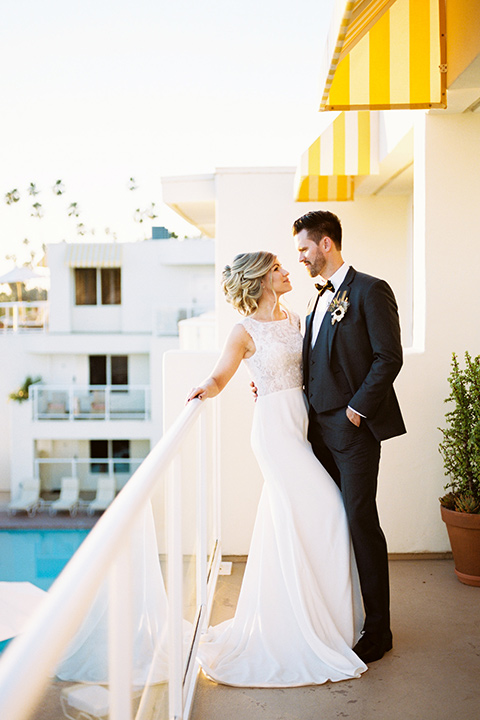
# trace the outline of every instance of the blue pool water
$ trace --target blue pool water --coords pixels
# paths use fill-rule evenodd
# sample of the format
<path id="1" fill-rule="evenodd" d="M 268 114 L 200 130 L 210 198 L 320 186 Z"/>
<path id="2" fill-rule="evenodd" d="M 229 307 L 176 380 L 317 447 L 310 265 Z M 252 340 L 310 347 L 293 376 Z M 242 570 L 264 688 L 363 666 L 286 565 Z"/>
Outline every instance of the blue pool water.
<path id="1" fill-rule="evenodd" d="M 89 530 L 0 530 L 0 581 L 13 581 L 17 582 L 28 581 L 44 590 L 48 590 L 51 585 L 85 538 Z M 0 643 L 0 652 L 8 644 L 8 640 Z"/>
<path id="2" fill-rule="evenodd" d="M 0 581 L 27 581 L 47 591 L 50 586 L 88 534 L 89 530 L 0 530 Z"/>

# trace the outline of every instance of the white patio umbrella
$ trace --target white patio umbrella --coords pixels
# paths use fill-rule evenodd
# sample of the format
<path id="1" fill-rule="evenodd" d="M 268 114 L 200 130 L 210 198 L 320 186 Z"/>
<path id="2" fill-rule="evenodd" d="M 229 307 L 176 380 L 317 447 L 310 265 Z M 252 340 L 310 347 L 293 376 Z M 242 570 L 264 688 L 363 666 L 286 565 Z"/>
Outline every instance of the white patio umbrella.
<path id="1" fill-rule="evenodd" d="M 11 638 L 21 633 L 25 625 L 31 616 L 46 596 L 46 592 L 29 582 L 0 582 L 0 642 Z"/>
<path id="2" fill-rule="evenodd" d="M 8 283 L 9 284 L 17 284 L 17 298 L 21 301 L 21 285 L 32 280 L 45 280 L 49 275 L 49 270 L 46 268 L 39 268 L 34 269 L 26 266 L 16 266 L 11 270 L 0 276 L 0 284 Z"/>

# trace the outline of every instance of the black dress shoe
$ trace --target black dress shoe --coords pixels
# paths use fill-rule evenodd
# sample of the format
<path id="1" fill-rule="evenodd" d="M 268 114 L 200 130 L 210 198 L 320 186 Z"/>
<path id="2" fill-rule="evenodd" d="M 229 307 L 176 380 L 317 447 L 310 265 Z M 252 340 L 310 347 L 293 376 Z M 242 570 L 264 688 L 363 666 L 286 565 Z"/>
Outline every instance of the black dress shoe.
<path id="1" fill-rule="evenodd" d="M 392 637 L 391 633 L 377 635 L 366 632 L 362 636 L 353 649 L 353 650 L 362 661 L 366 664 L 373 662 L 382 658 L 386 652 L 392 649 Z"/>

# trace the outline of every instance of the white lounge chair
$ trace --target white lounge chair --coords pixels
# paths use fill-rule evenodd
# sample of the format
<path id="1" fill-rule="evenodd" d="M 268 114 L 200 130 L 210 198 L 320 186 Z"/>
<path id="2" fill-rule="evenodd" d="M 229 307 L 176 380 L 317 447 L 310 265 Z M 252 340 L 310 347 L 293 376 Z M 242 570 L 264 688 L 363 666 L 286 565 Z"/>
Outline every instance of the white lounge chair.
<path id="1" fill-rule="evenodd" d="M 77 478 L 69 477 L 64 477 L 61 481 L 61 486 L 60 497 L 56 500 L 52 502 L 49 508 L 49 514 L 53 516 L 59 511 L 68 511 L 73 518 L 77 513 L 80 502 L 79 499 L 79 482 Z"/>
<path id="2" fill-rule="evenodd" d="M 102 718 L 108 718 L 109 714 L 109 692 L 106 687 L 95 685 L 76 684 L 62 690 L 60 697 L 60 701 L 64 716 L 70 720 L 96 720 Z"/>
<path id="3" fill-rule="evenodd" d="M 108 507 L 115 497 L 115 478 L 106 477 L 104 478 L 99 478 L 97 488 L 96 498 L 90 502 L 87 508 L 87 512 L 89 515 L 93 515 L 95 511 L 103 511 Z"/>
<path id="4" fill-rule="evenodd" d="M 18 496 L 11 501 L 8 506 L 8 515 L 14 515 L 18 511 L 26 511 L 29 517 L 35 516 L 37 510 L 42 506 L 43 502 L 40 497 L 40 478 L 29 478 L 20 482 Z"/>
<path id="5" fill-rule="evenodd" d="M 60 697 L 60 703 L 65 717 L 69 720 L 107 720 L 110 716 L 110 692 L 107 687 L 102 685 L 77 683 L 61 690 Z M 134 714 L 137 712 L 138 703 L 144 692 L 144 687 L 133 688 L 132 697 Z M 153 712 L 148 717 L 154 717 Z M 143 713 L 141 717 L 147 716 Z M 136 713 L 135 717 L 140 717 Z M 159 715 L 155 713 L 155 718 Z"/>

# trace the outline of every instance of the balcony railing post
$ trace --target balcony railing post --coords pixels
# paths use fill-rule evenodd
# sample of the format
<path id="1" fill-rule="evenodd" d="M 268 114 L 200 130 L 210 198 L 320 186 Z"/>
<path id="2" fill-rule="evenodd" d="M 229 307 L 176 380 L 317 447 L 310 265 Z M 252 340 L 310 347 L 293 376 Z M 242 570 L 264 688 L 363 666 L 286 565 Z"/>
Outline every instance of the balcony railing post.
<path id="1" fill-rule="evenodd" d="M 38 387 L 32 386 L 30 389 L 32 393 L 32 419 L 37 421 L 38 417 Z"/>
<path id="2" fill-rule="evenodd" d="M 110 420 L 110 403 L 112 387 L 109 385 L 104 387 L 104 404 L 105 420 Z"/>
<path id="3" fill-rule="evenodd" d="M 149 386 L 145 386 L 143 387 L 144 399 L 144 414 L 145 420 L 149 420 L 151 416 L 150 401 L 150 390 Z"/>
<path id="4" fill-rule="evenodd" d="M 206 423 L 206 411 L 199 416 L 198 424 L 197 457 L 197 488 L 196 486 L 197 498 L 196 506 L 197 522 L 197 601 L 205 608 L 207 601 L 207 471 L 206 464 L 207 460 L 206 445 L 207 440 Z"/>
<path id="5" fill-rule="evenodd" d="M 70 421 L 74 421 L 75 417 L 74 406 L 74 387 L 72 384 L 69 388 L 68 395 L 68 405 L 69 419 Z"/>
<path id="6" fill-rule="evenodd" d="M 213 403 L 212 411 L 213 413 L 213 435 L 214 441 L 213 456 L 212 460 L 213 464 L 213 528 L 215 538 L 219 540 L 221 536 L 220 527 L 221 529 L 220 520 L 221 516 L 220 471 L 221 426 L 220 407 L 220 399 Z"/>
<path id="7" fill-rule="evenodd" d="M 133 639 L 132 558 L 131 536 L 127 542 L 115 562 L 109 574 L 109 594 L 108 617 L 109 634 L 108 645 L 110 704 L 109 720 L 132 720 L 132 694 L 133 676 L 132 672 L 133 658 Z"/>
<path id="8" fill-rule="evenodd" d="M 177 453 L 173 460 L 168 474 L 167 487 L 167 539 L 168 561 L 168 586 L 169 660 L 169 717 L 177 719 L 183 718 L 183 580 L 183 555 L 181 505 L 181 458 Z"/>

